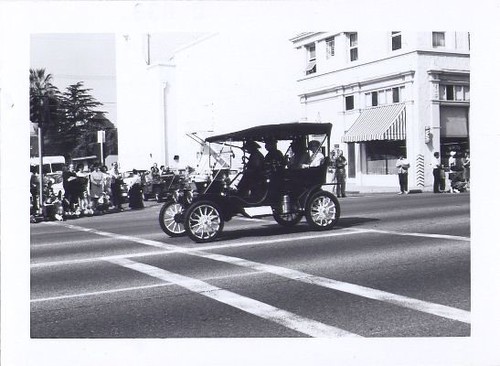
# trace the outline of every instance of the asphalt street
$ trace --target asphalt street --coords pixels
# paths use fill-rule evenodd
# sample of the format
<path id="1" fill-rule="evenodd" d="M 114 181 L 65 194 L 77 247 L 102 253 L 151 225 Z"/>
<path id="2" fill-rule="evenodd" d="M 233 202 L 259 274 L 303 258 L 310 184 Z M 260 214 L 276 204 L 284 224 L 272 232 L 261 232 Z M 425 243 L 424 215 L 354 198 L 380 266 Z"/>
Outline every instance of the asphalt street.
<path id="1" fill-rule="evenodd" d="M 470 270 L 470 194 L 441 194 L 423 193 L 400 196 L 393 194 L 364 194 L 341 199 L 341 217 L 337 227 L 327 232 L 311 231 L 304 220 L 293 229 L 281 227 L 271 218 L 251 219 L 235 218 L 226 224 L 220 241 L 198 245 L 186 237 L 172 238 L 165 235 L 157 222 L 161 204 L 147 201 L 145 209 L 57 222 L 31 224 L 31 338 L 192 338 L 219 337 L 465 337 L 470 336 L 471 283 Z"/>

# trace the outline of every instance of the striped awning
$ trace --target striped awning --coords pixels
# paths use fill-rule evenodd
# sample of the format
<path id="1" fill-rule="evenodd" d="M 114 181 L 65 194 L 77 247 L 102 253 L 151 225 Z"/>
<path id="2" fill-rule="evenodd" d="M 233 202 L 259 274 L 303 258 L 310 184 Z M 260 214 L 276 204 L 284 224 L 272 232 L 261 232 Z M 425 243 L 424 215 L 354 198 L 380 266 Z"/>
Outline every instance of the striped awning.
<path id="1" fill-rule="evenodd" d="M 380 106 L 364 110 L 357 119 L 349 130 L 345 134 L 342 138 L 342 142 L 357 142 L 379 140 L 406 140 L 406 111 L 404 103 L 395 104 Z"/>

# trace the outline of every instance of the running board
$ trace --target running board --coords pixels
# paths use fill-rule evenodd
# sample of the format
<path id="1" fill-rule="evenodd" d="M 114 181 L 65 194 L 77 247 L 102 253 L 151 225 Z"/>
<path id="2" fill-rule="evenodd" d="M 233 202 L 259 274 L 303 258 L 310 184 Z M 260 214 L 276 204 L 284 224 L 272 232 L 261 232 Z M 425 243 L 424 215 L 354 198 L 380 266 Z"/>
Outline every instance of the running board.
<path id="1" fill-rule="evenodd" d="M 257 207 L 248 207 L 244 208 L 242 213 L 244 217 L 253 218 L 257 218 L 264 217 L 272 215 L 272 208 L 269 206 L 259 206 Z"/>

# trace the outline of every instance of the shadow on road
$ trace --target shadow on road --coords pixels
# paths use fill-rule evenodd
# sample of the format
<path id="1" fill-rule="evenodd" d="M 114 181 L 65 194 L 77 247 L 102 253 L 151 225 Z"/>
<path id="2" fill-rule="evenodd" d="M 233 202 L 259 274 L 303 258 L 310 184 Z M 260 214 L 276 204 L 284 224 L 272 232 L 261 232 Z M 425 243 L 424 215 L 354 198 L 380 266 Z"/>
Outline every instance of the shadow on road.
<path id="1" fill-rule="evenodd" d="M 367 223 L 376 221 L 380 221 L 379 219 L 362 217 L 342 217 L 344 218 L 340 218 L 336 226 L 338 228 L 347 228 L 361 225 Z"/>
<path id="2" fill-rule="evenodd" d="M 271 223 L 258 229 L 252 228 L 245 229 L 225 230 L 216 242 L 221 241 L 257 237 L 277 236 L 297 233 L 318 232 L 314 230 L 303 220 L 302 222 L 293 227 L 285 227 L 275 223 Z M 331 230 L 338 230 L 361 225 L 368 222 L 379 221 L 378 219 L 358 217 L 348 217 L 339 219 L 338 224 Z"/>

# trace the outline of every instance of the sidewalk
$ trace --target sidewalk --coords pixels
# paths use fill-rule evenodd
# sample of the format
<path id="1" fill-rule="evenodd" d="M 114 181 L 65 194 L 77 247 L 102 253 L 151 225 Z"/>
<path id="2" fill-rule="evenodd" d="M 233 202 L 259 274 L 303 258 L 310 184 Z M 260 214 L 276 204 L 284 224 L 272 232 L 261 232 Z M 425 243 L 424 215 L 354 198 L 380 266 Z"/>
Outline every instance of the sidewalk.
<path id="1" fill-rule="evenodd" d="M 373 193 L 393 193 L 395 194 L 399 192 L 399 187 L 375 186 L 359 186 L 351 184 L 346 184 L 346 195 L 360 194 Z M 414 188 L 410 187 L 409 192 L 411 194 L 427 192 L 432 192 L 432 186 L 430 189 L 422 188 Z"/>

